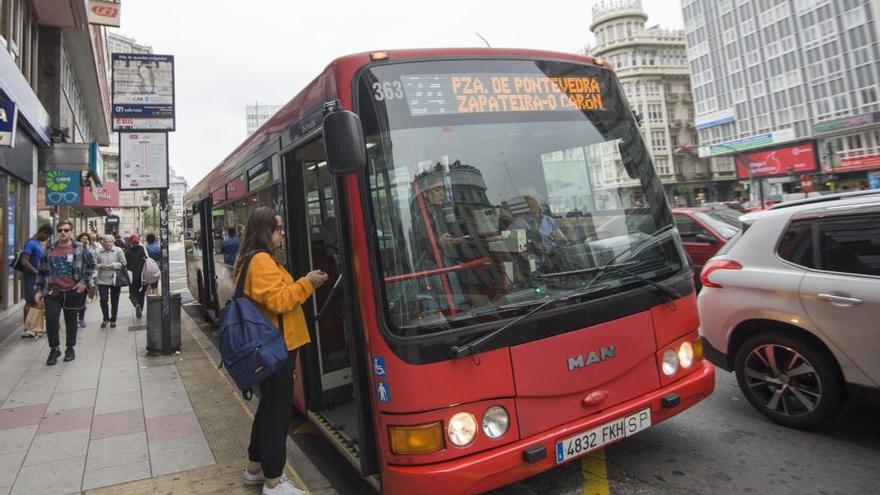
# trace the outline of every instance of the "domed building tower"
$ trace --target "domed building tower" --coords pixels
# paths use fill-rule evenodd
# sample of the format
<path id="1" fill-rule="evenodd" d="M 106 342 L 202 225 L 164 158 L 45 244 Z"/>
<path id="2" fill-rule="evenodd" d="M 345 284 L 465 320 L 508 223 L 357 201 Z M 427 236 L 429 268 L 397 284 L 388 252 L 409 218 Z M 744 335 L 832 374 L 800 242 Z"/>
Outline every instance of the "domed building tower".
<path id="1" fill-rule="evenodd" d="M 705 197 L 710 185 L 708 171 L 699 159 L 686 153 L 675 153 L 676 149 L 688 144 L 684 149 L 696 149 L 697 138 L 693 123 L 694 111 L 683 30 L 663 30 L 656 26 L 646 28 L 647 17 L 640 0 L 606 0 L 595 4 L 592 9 L 592 22 L 590 28 L 595 37 L 595 45 L 589 49 L 589 54 L 607 59 L 614 68 L 632 108 L 642 116 L 641 132 L 650 150 L 659 176 L 671 201 L 677 196 L 680 202 L 692 202 L 698 197 Z"/>

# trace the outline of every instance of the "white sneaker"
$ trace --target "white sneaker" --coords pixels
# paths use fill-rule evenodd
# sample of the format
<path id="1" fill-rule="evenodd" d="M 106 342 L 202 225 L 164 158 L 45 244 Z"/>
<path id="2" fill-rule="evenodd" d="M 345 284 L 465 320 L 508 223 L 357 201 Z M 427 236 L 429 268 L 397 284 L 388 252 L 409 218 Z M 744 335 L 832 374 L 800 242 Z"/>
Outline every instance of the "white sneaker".
<path id="1" fill-rule="evenodd" d="M 37 335 L 33 332 L 29 330 L 24 330 L 21 335 L 21 338 L 35 338 L 36 336 Z"/>
<path id="2" fill-rule="evenodd" d="M 243 475 L 243 480 L 245 485 L 252 486 L 261 484 L 265 481 L 265 477 L 261 469 L 258 473 L 252 473 L 246 468 Z"/>
<path id="3" fill-rule="evenodd" d="M 286 475 L 282 475 L 278 483 L 273 489 L 264 484 L 262 490 L 262 495 L 305 495 L 305 491 L 299 489 L 292 484 Z"/>

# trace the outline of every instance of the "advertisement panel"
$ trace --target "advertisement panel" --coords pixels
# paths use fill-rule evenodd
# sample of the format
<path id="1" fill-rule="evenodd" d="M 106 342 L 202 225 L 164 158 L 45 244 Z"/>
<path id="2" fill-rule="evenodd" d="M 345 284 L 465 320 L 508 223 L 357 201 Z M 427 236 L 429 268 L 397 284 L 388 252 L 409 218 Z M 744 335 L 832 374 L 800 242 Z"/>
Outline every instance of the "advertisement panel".
<path id="1" fill-rule="evenodd" d="M 759 152 L 744 153 L 736 160 L 737 174 L 740 179 L 746 179 L 750 177 L 761 177 L 809 172 L 817 170 L 816 146 L 812 141 Z"/>
<path id="2" fill-rule="evenodd" d="M 173 131 L 175 127 L 174 88 L 174 57 L 170 55 L 115 53 L 111 54 L 112 79 L 112 128 L 113 132 L 134 131 Z"/>
<path id="3" fill-rule="evenodd" d="M 116 27 L 120 27 L 120 0 L 89 0 L 88 20 L 90 24 Z"/>
<path id="4" fill-rule="evenodd" d="M 226 200 L 232 200 L 237 199 L 243 197 L 247 194 L 247 189 L 243 180 L 240 176 L 226 183 Z"/>
<path id="5" fill-rule="evenodd" d="M 108 181 L 102 187 L 93 186 L 93 188 L 85 187 L 81 187 L 82 206 L 114 208 L 119 206 L 120 194 L 118 182 Z"/>
<path id="6" fill-rule="evenodd" d="M 0 101 L 0 146 L 14 147 L 17 115 L 17 107 L 15 103 L 11 101 Z"/>
<path id="7" fill-rule="evenodd" d="M 119 190 L 135 190 L 167 188 L 169 171 L 168 162 L 168 142 L 166 133 L 120 133 L 119 145 L 120 179 Z"/>
<path id="8" fill-rule="evenodd" d="M 51 170 L 46 173 L 45 182 L 46 186 L 45 201 L 47 206 L 68 205 L 76 205 L 80 204 L 80 171 L 58 170 Z"/>

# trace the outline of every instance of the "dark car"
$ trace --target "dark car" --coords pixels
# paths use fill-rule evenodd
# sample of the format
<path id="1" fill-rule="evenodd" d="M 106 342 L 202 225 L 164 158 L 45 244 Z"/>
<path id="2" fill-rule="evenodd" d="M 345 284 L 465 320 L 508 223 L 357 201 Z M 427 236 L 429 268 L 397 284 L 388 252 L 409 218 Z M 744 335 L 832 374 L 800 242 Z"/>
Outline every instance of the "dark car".
<path id="1" fill-rule="evenodd" d="M 703 206 L 688 208 L 672 208 L 674 219 L 679 231 L 684 248 L 690 257 L 694 267 L 695 284 L 699 290 L 699 275 L 706 261 L 713 256 L 730 239 L 737 235 L 742 229 L 742 223 L 738 220 L 742 213 L 726 207 Z"/>

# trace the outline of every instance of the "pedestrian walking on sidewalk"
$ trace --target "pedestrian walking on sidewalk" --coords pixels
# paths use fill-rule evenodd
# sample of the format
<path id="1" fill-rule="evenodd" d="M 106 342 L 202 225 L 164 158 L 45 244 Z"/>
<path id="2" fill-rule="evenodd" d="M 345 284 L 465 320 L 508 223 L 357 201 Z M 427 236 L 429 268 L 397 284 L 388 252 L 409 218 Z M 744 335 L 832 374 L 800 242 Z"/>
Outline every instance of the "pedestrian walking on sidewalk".
<path id="1" fill-rule="evenodd" d="M 48 224 L 41 225 L 36 234 L 30 239 L 24 245 L 21 257 L 21 267 L 23 272 L 22 281 L 23 292 L 25 301 L 24 312 L 24 317 L 26 318 L 30 309 L 36 307 L 35 296 L 36 292 L 35 289 L 36 279 L 39 273 L 39 269 L 44 254 L 46 241 L 48 241 L 52 234 L 52 227 Z M 33 338 L 37 336 L 32 331 L 25 329 L 21 336 L 25 338 Z"/>
<path id="2" fill-rule="evenodd" d="M 131 272 L 131 282 L 129 288 L 129 298 L 134 306 L 137 318 L 141 318 L 145 301 L 146 287 L 143 283 L 142 276 L 143 269 L 147 254 L 146 250 L 140 243 L 140 238 L 138 234 L 134 234 L 129 237 L 130 242 L 130 246 L 125 249 L 125 256 L 128 268 Z"/>
<path id="3" fill-rule="evenodd" d="M 293 485 L 282 473 L 286 462 L 286 442 L 292 410 L 293 378 L 297 349 L 310 341 L 302 307 L 317 287 L 325 283 L 328 277 L 323 271 L 316 270 L 295 281 L 280 263 L 284 230 L 282 218 L 272 208 L 260 207 L 248 219 L 235 267 L 235 274 L 239 275 L 246 260 L 251 259 L 243 286 L 243 293 L 256 304 L 271 322 L 280 321 L 288 351 L 286 364 L 259 384 L 260 402 L 253 422 L 248 454 L 250 462 L 244 473 L 244 483 L 250 485 L 263 484 L 262 495 L 297 495 L 305 493 Z"/>
<path id="4" fill-rule="evenodd" d="M 97 277 L 97 284 L 100 297 L 100 304 L 103 317 L 101 328 L 106 328 L 109 323 L 111 328 L 115 328 L 117 319 L 119 298 L 121 287 L 118 282 L 121 276 L 120 272 L 125 270 L 126 264 L 126 258 L 121 248 L 114 245 L 114 239 L 112 235 L 106 235 L 102 242 L 102 246 L 97 253 L 98 272 Z M 126 271 L 123 278 L 128 279 Z"/>
<path id="5" fill-rule="evenodd" d="M 96 251 L 96 247 L 88 233 L 85 232 L 78 235 L 77 240 L 85 247 L 91 251 L 97 261 Z M 80 328 L 86 328 L 85 317 L 86 308 L 88 301 L 79 312 L 78 317 L 78 323 Z M 90 287 L 89 294 L 89 299 L 94 300 L 94 289 Z"/>
<path id="6" fill-rule="evenodd" d="M 59 319 L 63 311 L 66 331 L 66 348 L 64 361 L 70 361 L 76 358 L 74 348 L 76 344 L 78 314 L 84 305 L 88 289 L 93 285 L 96 269 L 95 259 L 91 251 L 78 242 L 73 240 L 71 220 L 62 220 L 56 227 L 58 240 L 48 248 L 42 259 L 35 287 L 35 301 L 38 305 L 41 300 L 45 300 L 46 310 L 46 330 L 48 335 L 50 350 L 46 365 L 55 365 L 60 354 Z"/>
<path id="7" fill-rule="evenodd" d="M 146 247 L 147 255 L 154 260 L 161 270 L 162 260 L 162 256 L 160 244 L 158 242 L 155 234 L 149 233 L 146 237 Z M 150 294 L 157 294 L 159 282 L 158 281 L 147 285 L 147 292 Z"/>

